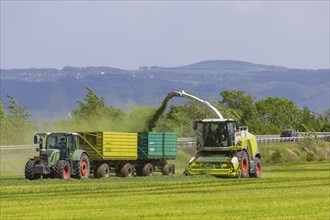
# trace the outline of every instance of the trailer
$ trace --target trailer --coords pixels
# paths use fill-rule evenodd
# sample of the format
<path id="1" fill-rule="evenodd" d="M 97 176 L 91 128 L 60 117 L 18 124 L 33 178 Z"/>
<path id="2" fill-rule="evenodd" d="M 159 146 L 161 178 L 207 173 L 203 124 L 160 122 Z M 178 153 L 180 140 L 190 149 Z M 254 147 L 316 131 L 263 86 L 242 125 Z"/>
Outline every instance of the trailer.
<path id="1" fill-rule="evenodd" d="M 176 156 L 177 136 L 175 133 L 165 132 L 144 132 L 136 133 L 114 132 L 100 132 L 63 132 L 39 133 L 35 135 L 35 144 L 39 144 L 38 152 L 40 154 L 28 160 L 25 167 L 25 177 L 30 180 L 42 177 L 47 178 L 59 178 L 66 179 L 71 177 L 78 178 L 86 178 L 93 175 L 95 178 L 108 177 L 110 173 L 114 173 L 118 176 L 127 177 L 135 175 L 140 176 L 150 176 L 157 171 L 162 172 L 163 175 L 171 175 L 175 173 L 175 168 L 173 164 L 168 163 L 168 160 L 175 160 Z"/>

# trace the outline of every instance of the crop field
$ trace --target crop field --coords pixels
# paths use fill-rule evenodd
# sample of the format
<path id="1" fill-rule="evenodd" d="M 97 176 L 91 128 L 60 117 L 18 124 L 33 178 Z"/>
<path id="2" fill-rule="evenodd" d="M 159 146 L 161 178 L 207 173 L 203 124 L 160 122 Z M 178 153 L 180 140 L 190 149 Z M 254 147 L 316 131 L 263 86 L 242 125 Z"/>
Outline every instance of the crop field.
<path id="1" fill-rule="evenodd" d="M 76 180 L 40 179 L 33 182 L 22 178 L 2 177 L 0 190 L 1 214 L 0 219 L 253 219 L 330 219 L 330 162 L 308 163 L 281 165 L 269 165 L 263 167 L 263 177 L 259 179 L 234 179 L 228 178 L 222 179 L 209 176 L 184 176 L 180 173 L 170 176 L 163 176 L 156 174 L 151 177 L 140 177 L 122 178 L 112 175 L 108 178 Z"/>

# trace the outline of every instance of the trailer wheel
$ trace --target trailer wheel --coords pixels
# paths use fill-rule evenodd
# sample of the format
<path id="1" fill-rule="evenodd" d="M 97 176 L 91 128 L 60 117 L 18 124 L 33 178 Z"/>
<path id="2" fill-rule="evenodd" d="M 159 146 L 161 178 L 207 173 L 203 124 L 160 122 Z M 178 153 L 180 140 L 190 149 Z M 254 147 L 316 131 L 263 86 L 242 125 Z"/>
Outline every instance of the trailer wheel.
<path id="1" fill-rule="evenodd" d="M 171 175 L 175 173 L 175 168 L 173 164 L 165 164 L 165 165 L 162 170 L 162 174 L 165 175 Z"/>
<path id="2" fill-rule="evenodd" d="M 25 166 L 25 178 L 31 180 L 35 180 L 40 178 L 40 174 L 35 174 L 34 171 L 34 163 L 35 163 L 34 159 L 29 159 L 31 160 L 28 160 Z"/>
<path id="3" fill-rule="evenodd" d="M 237 153 L 237 156 L 239 160 L 239 164 L 241 172 L 241 176 L 242 178 L 246 178 L 249 177 L 249 159 L 246 151 L 241 151 Z"/>
<path id="4" fill-rule="evenodd" d="M 79 179 L 83 178 L 87 178 L 89 177 L 90 169 L 90 164 L 88 156 L 84 153 L 83 153 L 80 158 L 80 161 L 77 162 L 75 168 L 75 174 L 76 172 L 75 178 Z"/>
<path id="5" fill-rule="evenodd" d="M 68 161 L 64 160 L 61 160 L 57 162 L 55 168 L 57 175 L 58 178 L 61 179 L 69 179 L 71 174 L 71 172 L 70 163 Z"/>
<path id="6" fill-rule="evenodd" d="M 131 177 L 133 174 L 133 170 L 134 172 L 133 166 L 129 163 L 127 163 L 121 168 L 120 173 L 122 177 Z"/>
<path id="7" fill-rule="evenodd" d="M 262 175 L 262 171 L 261 162 L 260 158 L 256 157 L 255 160 L 255 173 L 251 174 L 252 177 L 256 178 L 260 178 Z"/>
<path id="8" fill-rule="evenodd" d="M 96 178 L 109 177 L 110 169 L 107 163 L 104 163 L 99 166 L 98 167 L 96 171 Z"/>
<path id="9" fill-rule="evenodd" d="M 152 164 L 151 163 L 147 163 L 147 165 L 146 163 L 142 170 L 142 175 L 145 176 L 152 176 L 153 172 L 154 172 L 154 168 Z"/>

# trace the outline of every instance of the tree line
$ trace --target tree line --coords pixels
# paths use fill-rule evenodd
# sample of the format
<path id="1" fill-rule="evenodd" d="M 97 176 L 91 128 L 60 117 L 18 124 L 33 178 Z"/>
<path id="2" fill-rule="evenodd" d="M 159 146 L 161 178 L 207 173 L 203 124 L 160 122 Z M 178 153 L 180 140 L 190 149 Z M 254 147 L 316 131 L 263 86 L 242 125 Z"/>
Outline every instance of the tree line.
<path id="1" fill-rule="evenodd" d="M 50 124 L 37 125 L 34 121 L 30 119 L 31 115 L 25 106 L 20 106 L 13 97 L 7 96 L 7 103 L 0 96 L 0 117 L 1 125 L 0 130 L 1 134 L 0 145 L 21 144 L 27 144 L 31 143 L 33 134 L 37 131 L 112 131 L 133 132 L 148 131 L 147 121 L 153 116 L 157 108 L 145 106 L 134 106 L 129 113 L 125 113 L 124 111 L 105 104 L 103 97 L 95 94 L 90 88 L 86 87 L 87 94 L 84 99 L 77 101 L 77 108 L 72 110 L 69 118 L 63 119 L 59 119 Z M 258 134 L 278 134 L 285 129 L 291 129 L 301 131 L 330 131 L 330 109 L 328 109 L 321 114 L 315 114 L 306 106 L 302 108 L 298 108 L 293 101 L 287 99 L 275 97 L 269 97 L 265 99 L 257 100 L 250 94 L 243 91 L 236 90 L 232 91 L 226 90 L 220 93 L 220 99 L 209 102 L 213 105 L 222 113 L 225 118 L 231 118 L 236 120 L 239 124 L 248 126 L 251 133 Z M 192 128 L 193 121 L 199 119 L 215 117 L 213 112 L 203 105 L 192 100 L 189 100 L 182 104 L 171 105 L 166 113 L 162 114 L 159 119 L 154 130 L 157 131 L 170 131 L 178 133 L 179 136 L 184 137 L 194 136 L 195 134 Z"/>

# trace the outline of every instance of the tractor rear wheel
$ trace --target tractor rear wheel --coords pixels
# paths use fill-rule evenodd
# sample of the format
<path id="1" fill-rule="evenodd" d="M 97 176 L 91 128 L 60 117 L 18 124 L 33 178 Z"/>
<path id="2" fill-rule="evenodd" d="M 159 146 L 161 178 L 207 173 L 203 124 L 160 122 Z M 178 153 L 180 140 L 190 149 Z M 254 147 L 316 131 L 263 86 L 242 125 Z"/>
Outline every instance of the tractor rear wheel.
<path id="1" fill-rule="evenodd" d="M 120 173 L 122 177 L 131 177 L 133 174 L 134 169 L 132 165 L 129 163 L 127 163 L 121 168 Z"/>
<path id="2" fill-rule="evenodd" d="M 69 179 L 71 174 L 71 172 L 70 163 L 67 161 L 65 160 L 61 160 L 57 162 L 55 166 L 56 173 L 58 178 L 61 179 Z"/>
<path id="3" fill-rule="evenodd" d="M 241 151 L 237 153 L 238 161 L 239 159 L 239 164 L 241 172 L 241 176 L 242 178 L 246 178 L 249 177 L 249 160 L 248 155 L 246 151 Z"/>
<path id="4" fill-rule="evenodd" d="M 80 179 L 84 178 L 88 178 L 89 177 L 90 169 L 90 164 L 89 159 L 87 155 L 88 154 L 83 153 L 80 158 L 80 161 L 77 162 L 75 166 L 75 178 Z"/>
<path id="5" fill-rule="evenodd" d="M 262 175 L 262 171 L 261 162 L 260 158 L 256 157 L 254 161 L 255 161 L 255 173 L 251 174 L 252 177 L 256 178 L 260 178 Z"/>
<path id="6" fill-rule="evenodd" d="M 34 163 L 35 163 L 34 159 L 29 159 L 31 160 L 28 160 L 25 166 L 25 178 L 31 180 L 35 180 L 40 178 L 40 174 L 35 174 L 34 171 Z"/>
<path id="7" fill-rule="evenodd" d="M 146 163 L 142 170 L 142 175 L 145 176 L 152 176 L 153 172 L 154 172 L 154 168 L 152 164 L 151 163 L 147 163 L 147 165 Z"/>
<path id="8" fill-rule="evenodd" d="M 162 174 L 165 175 L 170 175 L 174 174 L 175 170 L 174 165 L 172 164 L 165 164 L 165 165 L 162 170 Z"/>
<path id="9" fill-rule="evenodd" d="M 95 176 L 96 178 L 109 177 L 110 171 L 109 165 L 106 163 L 102 163 L 104 164 L 99 165 L 96 171 L 96 176 Z"/>

